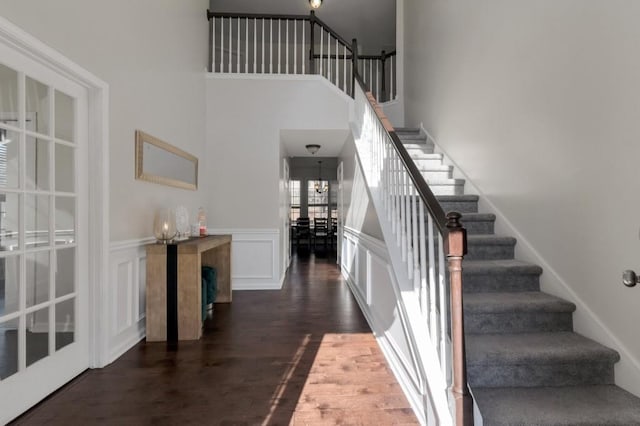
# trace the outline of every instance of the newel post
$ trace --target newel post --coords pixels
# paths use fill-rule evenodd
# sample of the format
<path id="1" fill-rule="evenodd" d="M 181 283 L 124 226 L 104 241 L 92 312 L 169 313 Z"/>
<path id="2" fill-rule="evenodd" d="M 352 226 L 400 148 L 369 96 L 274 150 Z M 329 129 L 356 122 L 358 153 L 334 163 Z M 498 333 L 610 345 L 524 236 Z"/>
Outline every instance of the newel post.
<path id="1" fill-rule="evenodd" d="M 460 222 L 461 214 L 457 212 L 451 212 L 446 215 L 448 232 L 445 248 L 450 276 L 451 310 L 451 332 L 453 359 L 453 378 L 452 391 L 455 403 L 456 413 L 456 426 L 473 426 L 473 406 L 467 383 L 466 358 L 463 311 L 462 276 L 462 260 L 467 251 L 467 240 L 466 231 Z"/>
<path id="2" fill-rule="evenodd" d="M 310 12 L 310 46 L 309 65 L 309 69 L 311 74 L 316 74 L 315 65 L 315 26 L 316 22 L 315 13 L 312 9 Z"/>

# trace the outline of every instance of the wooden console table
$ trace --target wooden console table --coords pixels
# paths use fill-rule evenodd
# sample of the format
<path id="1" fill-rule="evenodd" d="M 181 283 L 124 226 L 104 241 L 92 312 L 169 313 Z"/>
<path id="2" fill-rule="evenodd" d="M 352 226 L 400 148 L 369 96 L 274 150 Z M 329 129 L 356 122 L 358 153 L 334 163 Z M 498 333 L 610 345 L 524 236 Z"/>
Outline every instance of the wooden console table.
<path id="1" fill-rule="evenodd" d="M 146 341 L 184 340 L 197 340 L 202 336 L 201 289 L 201 266 L 215 267 L 217 271 L 217 285 L 218 289 L 216 303 L 230 303 L 232 299 L 231 276 L 231 235 L 216 235 L 214 236 L 198 237 L 172 244 L 153 243 L 146 246 Z"/>

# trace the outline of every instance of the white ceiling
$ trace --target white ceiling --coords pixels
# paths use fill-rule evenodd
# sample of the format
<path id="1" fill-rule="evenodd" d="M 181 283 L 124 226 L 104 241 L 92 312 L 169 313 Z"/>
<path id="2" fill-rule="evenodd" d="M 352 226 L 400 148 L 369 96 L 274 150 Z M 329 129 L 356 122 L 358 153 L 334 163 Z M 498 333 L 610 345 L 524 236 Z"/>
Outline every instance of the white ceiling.
<path id="1" fill-rule="evenodd" d="M 338 157 L 345 143 L 350 136 L 350 130 L 334 129 L 336 130 L 280 130 L 281 141 L 286 151 L 287 157 L 311 157 L 312 155 L 306 150 L 305 145 L 310 144 L 317 144 L 321 146 L 320 150 L 314 155 L 317 157 Z"/>
<path id="2" fill-rule="evenodd" d="M 322 6 L 316 10 L 316 15 L 346 40 L 357 39 L 362 54 L 379 54 L 382 50 L 389 51 L 395 50 L 395 14 L 396 0 L 324 0 Z M 258 13 L 271 14 L 309 14 L 310 8 L 308 0 L 210 0 L 210 10 L 218 12 Z"/>

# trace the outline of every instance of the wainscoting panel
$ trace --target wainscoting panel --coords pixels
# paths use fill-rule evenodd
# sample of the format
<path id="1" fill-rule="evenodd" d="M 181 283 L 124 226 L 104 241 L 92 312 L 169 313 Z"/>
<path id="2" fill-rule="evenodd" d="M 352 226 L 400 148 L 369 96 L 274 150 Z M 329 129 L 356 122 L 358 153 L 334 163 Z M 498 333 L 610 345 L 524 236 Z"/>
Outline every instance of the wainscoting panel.
<path id="1" fill-rule="evenodd" d="M 112 362 L 138 342 L 144 338 L 145 318 L 145 274 L 146 256 L 145 245 L 155 240 L 152 239 L 141 239 L 112 243 L 110 247 L 110 262 L 109 309 L 108 363 Z"/>
<path id="2" fill-rule="evenodd" d="M 280 251 L 279 244 L 281 232 L 277 229 L 208 229 L 209 234 L 232 234 L 232 290 L 276 290 L 282 287 L 282 277 L 284 271 L 280 271 Z"/>
<path id="3" fill-rule="evenodd" d="M 424 423 L 425 417 L 423 410 L 424 405 L 418 372 L 410 342 L 401 299 L 398 295 L 399 290 L 394 279 L 386 247 L 383 242 L 345 227 L 343 243 L 342 273 L 369 323 L 390 366 L 413 408 L 415 413 Z"/>

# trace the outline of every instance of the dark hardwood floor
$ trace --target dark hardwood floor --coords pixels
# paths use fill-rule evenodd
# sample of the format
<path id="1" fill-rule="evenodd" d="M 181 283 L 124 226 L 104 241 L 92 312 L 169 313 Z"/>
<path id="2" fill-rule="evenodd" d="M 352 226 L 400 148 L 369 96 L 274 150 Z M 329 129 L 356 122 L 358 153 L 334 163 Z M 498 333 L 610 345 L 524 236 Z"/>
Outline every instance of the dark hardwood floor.
<path id="1" fill-rule="evenodd" d="M 173 347 L 163 343 L 140 343 L 107 368 L 86 372 L 14 422 L 23 425 L 113 424 L 220 425 L 385 425 L 418 424 L 407 401 L 389 368 L 356 302 L 342 279 L 334 258 L 311 258 L 294 258 L 282 291 L 250 291 L 234 292 L 232 305 L 218 305 L 206 321 L 203 339 L 195 342 L 182 342 Z"/>

